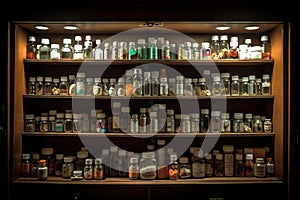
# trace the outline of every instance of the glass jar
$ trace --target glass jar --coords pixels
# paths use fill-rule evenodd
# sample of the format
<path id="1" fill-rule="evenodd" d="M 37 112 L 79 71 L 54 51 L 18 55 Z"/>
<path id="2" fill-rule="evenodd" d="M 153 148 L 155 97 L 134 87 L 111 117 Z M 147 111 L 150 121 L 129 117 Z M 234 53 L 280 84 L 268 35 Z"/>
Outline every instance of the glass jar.
<path id="1" fill-rule="evenodd" d="M 262 81 L 263 79 L 262 84 L 262 95 L 271 95 L 271 88 L 270 75 L 268 74 L 263 74 Z"/>
<path id="2" fill-rule="evenodd" d="M 168 78 L 166 77 L 161 77 L 160 80 L 160 96 L 168 96 L 169 89 L 168 86 Z"/>
<path id="3" fill-rule="evenodd" d="M 57 113 L 56 116 L 55 127 L 55 131 L 58 132 L 64 132 L 64 114 L 62 113 Z"/>
<path id="4" fill-rule="evenodd" d="M 209 130 L 213 133 L 220 133 L 221 131 L 221 117 L 220 119 L 221 112 L 219 111 L 212 111 L 211 114 L 211 119 L 210 126 L 211 130 Z"/>
<path id="5" fill-rule="evenodd" d="M 240 95 L 246 96 L 249 95 L 249 78 L 247 77 L 242 77 L 242 81 L 240 85 Z"/>
<path id="6" fill-rule="evenodd" d="M 192 79 L 190 78 L 185 78 L 184 91 L 184 95 L 187 96 L 193 96 L 194 92 L 192 83 Z"/>
<path id="7" fill-rule="evenodd" d="M 91 95 L 89 96 L 93 95 L 93 89 L 94 83 L 93 82 L 93 78 L 89 77 L 87 78 L 86 79 L 86 95 Z"/>
<path id="8" fill-rule="evenodd" d="M 176 96 L 183 96 L 184 94 L 184 81 L 183 83 L 184 77 L 182 76 L 176 76 Z"/>
<path id="9" fill-rule="evenodd" d="M 39 76 L 35 79 L 37 80 L 36 85 L 36 95 L 43 95 L 44 93 L 44 77 L 40 76 Z"/>
<path id="10" fill-rule="evenodd" d="M 81 95 L 81 96 L 86 94 L 86 81 L 85 78 L 86 80 L 85 76 L 86 77 L 85 73 L 81 72 L 79 72 L 77 73 L 76 84 L 76 95 Z"/>
<path id="11" fill-rule="evenodd" d="M 97 119 L 96 132 L 99 133 L 106 133 L 107 131 L 107 122 L 105 113 L 97 113 Z"/>
<path id="12" fill-rule="evenodd" d="M 169 172 L 169 179 L 171 180 L 175 180 L 179 179 L 179 164 L 177 160 L 177 154 L 173 153 L 174 154 L 170 154 L 170 162 L 168 166 Z"/>
<path id="13" fill-rule="evenodd" d="M 62 177 L 65 178 L 70 179 L 72 177 L 74 168 L 73 157 L 71 156 L 65 156 L 64 158 L 64 162 L 62 166 Z"/>
<path id="14" fill-rule="evenodd" d="M 57 60 L 61 58 L 60 52 L 60 48 L 59 44 L 56 44 L 52 43 L 50 47 L 51 48 L 50 51 L 50 59 Z"/>
<path id="15" fill-rule="evenodd" d="M 221 94 L 221 89 L 222 89 L 221 87 L 220 76 L 215 76 L 213 77 L 212 88 L 212 92 L 211 92 L 213 96 L 220 96 Z"/>
<path id="16" fill-rule="evenodd" d="M 254 165 L 254 176 L 256 177 L 263 178 L 261 177 L 266 177 L 266 164 L 264 162 L 264 158 L 258 157 L 257 156 L 256 161 Z"/>
<path id="17" fill-rule="evenodd" d="M 203 133 L 207 133 L 209 131 L 210 121 L 209 113 L 209 109 L 201 109 L 200 122 L 200 132 Z"/>
<path id="18" fill-rule="evenodd" d="M 71 39 L 69 38 L 64 38 L 63 41 L 63 45 L 61 49 L 61 59 L 66 59 L 68 60 L 73 59 L 73 48 L 71 44 Z"/>
<path id="19" fill-rule="evenodd" d="M 251 75 L 249 76 L 248 91 L 249 95 L 256 95 L 256 91 L 255 88 L 256 90 L 255 84 L 256 86 L 255 79 L 256 81 L 256 77 L 255 75 Z"/>
<path id="20" fill-rule="evenodd" d="M 46 116 L 41 116 L 40 129 L 41 132 L 48 132 L 49 130 L 49 124 L 48 117 Z"/>
<path id="21" fill-rule="evenodd" d="M 191 132 L 190 117 L 188 114 L 182 114 L 181 117 L 181 129 L 182 133 L 189 133 Z"/>
<path id="22" fill-rule="evenodd" d="M 231 94 L 232 96 L 236 96 L 240 95 L 240 88 L 239 77 L 238 75 L 234 75 L 230 78 L 232 79 L 231 86 Z"/>
<path id="23" fill-rule="evenodd" d="M 231 130 L 231 125 L 230 114 L 228 113 L 221 113 L 221 132 L 224 133 L 229 133 Z"/>
<path id="24" fill-rule="evenodd" d="M 264 126 L 263 127 L 265 128 L 263 129 L 265 133 L 272 133 L 272 123 L 271 119 L 265 119 L 264 122 Z"/>
<path id="25" fill-rule="evenodd" d="M 139 119 L 138 114 L 132 114 L 132 118 L 130 128 L 131 126 L 131 133 L 138 133 L 139 131 Z"/>
<path id="26" fill-rule="evenodd" d="M 131 180 L 135 180 L 139 179 L 139 173 L 140 169 L 138 160 L 138 156 L 133 156 L 131 157 L 130 158 L 130 162 L 128 172 L 129 170 L 128 176 L 129 174 L 129 179 Z"/>
<path id="27" fill-rule="evenodd" d="M 222 95 L 226 95 L 226 96 L 230 95 L 230 73 L 226 72 L 222 73 L 221 74 L 221 93 Z"/>
<path id="28" fill-rule="evenodd" d="M 102 162 L 102 158 L 95 158 L 95 163 L 93 171 L 93 175 L 94 179 L 99 180 L 101 180 L 105 178 L 104 173 L 104 168 Z"/>
<path id="29" fill-rule="evenodd" d="M 140 161 L 140 178 L 144 180 L 152 180 L 156 178 L 157 174 L 156 175 L 157 169 L 157 165 L 154 152 L 143 152 L 142 154 L 142 158 Z"/>
<path id="30" fill-rule="evenodd" d="M 250 133 L 253 132 L 253 123 L 252 114 L 250 113 L 246 113 L 245 115 L 244 128 L 244 132 Z"/>
<path id="31" fill-rule="evenodd" d="M 244 132 L 244 126 L 243 113 L 234 113 L 233 128 L 233 132 L 238 133 Z"/>
<path id="32" fill-rule="evenodd" d="M 48 59 L 50 59 L 50 40 L 47 38 L 41 38 L 41 45 L 39 49 L 40 54 L 39 55 L 39 59 L 43 60 Z"/>
<path id="33" fill-rule="evenodd" d="M 53 84 L 52 83 L 52 77 L 45 77 L 44 91 L 44 95 L 52 95 Z"/>
<path id="34" fill-rule="evenodd" d="M 138 68 L 137 68 L 135 69 L 134 69 L 133 86 L 133 96 L 142 96 L 143 94 L 143 89 L 142 84 L 143 86 L 142 70 Z"/>
<path id="35" fill-rule="evenodd" d="M 93 159 L 89 158 L 86 158 L 85 160 L 85 164 L 83 172 L 83 175 L 84 179 L 89 180 L 93 179 Z"/>
<path id="36" fill-rule="evenodd" d="M 35 95 L 36 93 L 36 77 L 30 77 L 29 79 L 28 88 L 28 92 L 27 90 L 28 95 Z"/>
<path id="37" fill-rule="evenodd" d="M 74 127 L 73 121 L 73 117 L 72 113 L 65 113 L 64 127 L 64 131 L 67 133 L 69 133 L 73 132 L 73 125 Z"/>
<path id="38" fill-rule="evenodd" d="M 262 133 L 263 131 L 263 123 L 260 116 L 256 115 L 254 116 L 253 117 L 253 132 L 256 133 Z"/>
<path id="39" fill-rule="evenodd" d="M 62 175 L 62 168 L 64 161 L 64 154 L 56 154 L 55 169 L 55 176 L 57 176 L 61 177 Z"/>
<path id="40" fill-rule="evenodd" d="M 35 118 L 34 114 L 26 114 L 25 117 L 25 131 L 28 132 L 34 132 L 35 130 Z"/>
<path id="41" fill-rule="evenodd" d="M 69 94 L 69 90 L 68 77 L 66 76 L 61 76 L 60 79 L 59 88 L 59 92 L 60 96 L 68 96 Z"/>

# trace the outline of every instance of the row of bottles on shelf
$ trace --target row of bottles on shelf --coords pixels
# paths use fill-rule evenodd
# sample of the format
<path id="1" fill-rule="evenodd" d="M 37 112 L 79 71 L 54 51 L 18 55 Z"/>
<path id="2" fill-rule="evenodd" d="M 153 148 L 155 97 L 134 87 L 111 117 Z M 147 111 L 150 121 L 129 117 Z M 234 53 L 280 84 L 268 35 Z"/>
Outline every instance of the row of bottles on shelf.
<path id="1" fill-rule="evenodd" d="M 127 70 L 125 77 L 115 78 L 98 78 L 86 77 L 85 72 L 79 72 L 75 75 L 63 76 L 59 78 L 45 77 L 40 76 L 34 77 L 29 77 L 28 90 L 28 95 L 52 95 L 71 96 L 75 95 L 98 96 L 218 96 L 222 95 L 231 96 L 264 95 L 271 95 L 271 82 L 269 74 L 264 74 L 260 77 L 253 75 L 239 77 L 239 75 L 232 75 L 228 72 L 218 73 L 212 73 L 211 77 L 204 74 L 203 77 L 195 78 L 184 77 L 183 75 L 178 75 L 175 77 L 168 77 L 164 68 L 160 71 L 144 71 L 143 73 L 141 68 L 136 68 L 133 70 Z"/>
<path id="2" fill-rule="evenodd" d="M 62 45 L 58 43 L 50 43 L 50 39 L 45 37 L 41 38 L 40 44 L 36 44 L 36 36 L 28 36 L 28 43 L 26 49 L 26 59 L 56 59 L 68 60 L 72 59 L 77 60 L 85 59 L 104 60 L 122 60 L 145 59 L 187 60 L 228 59 L 239 59 L 243 60 L 248 59 L 271 59 L 271 46 L 269 42 L 269 37 L 265 35 L 261 36 L 261 44 L 253 46 L 251 37 L 244 40 L 244 42 L 239 42 L 238 36 L 231 36 L 229 41 L 229 35 L 212 35 L 210 41 L 204 41 L 200 43 L 195 41 L 187 41 L 183 43 L 172 43 L 163 37 L 157 37 L 140 38 L 135 41 L 115 41 L 102 43 L 102 39 L 97 39 L 93 43 L 91 35 L 85 35 L 85 40 L 83 43 L 81 35 L 76 35 L 73 43 L 71 38 L 63 38 Z"/>
<path id="3" fill-rule="evenodd" d="M 168 179 L 173 180 L 194 178 L 217 177 L 271 177 L 275 175 L 275 166 L 272 154 L 269 147 L 249 148 L 250 147 L 239 148 L 235 148 L 234 145 L 223 145 L 221 149 L 214 148 L 211 152 L 205 152 L 200 147 L 192 146 L 182 155 L 178 155 L 173 147 L 165 148 L 166 141 L 163 139 L 158 139 L 155 144 L 147 144 L 147 150 L 140 153 L 130 152 L 113 145 L 108 148 L 100 149 L 99 156 L 95 157 L 83 146 L 75 155 L 59 153 L 54 154 L 54 148 L 42 148 L 41 153 L 37 152 L 27 153 L 23 152 L 22 156 L 21 177 L 36 177 L 41 180 L 46 179 L 50 176 L 61 177 L 67 179 L 79 180 L 83 179 L 90 180 L 94 179 L 99 180 L 109 177 L 127 177 L 132 180 L 142 179 L 140 180 Z M 39 167 L 42 167 L 41 172 L 39 172 Z"/>
<path id="4" fill-rule="evenodd" d="M 249 113 L 236 112 L 232 114 L 213 110 L 210 112 L 208 108 L 202 108 L 199 113 L 174 114 L 174 109 L 166 107 L 166 104 L 161 104 L 148 108 L 144 107 L 139 109 L 139 113 L 131 111 L 130 107 L 126 106 L 121 106 L 121 102 L 112 102 L 112 115 L 108 115 L 100 109 L 91 111 L 90 116 L 86 113 L 72 113 L 72 110 L 68 110 L 64 113 L 59 113 L 55 110 L 50 110 L 49 113 L 41 113 L 41 115 L 25 114 L 25 132 L 37 132 L 80 133 L 92 132 L 103 133 L 171 133 L 228 133 L 232 132 L 237 133 L 272 133 L 272 123 L 271 119 L 264 116 L 256 115 Z"/>

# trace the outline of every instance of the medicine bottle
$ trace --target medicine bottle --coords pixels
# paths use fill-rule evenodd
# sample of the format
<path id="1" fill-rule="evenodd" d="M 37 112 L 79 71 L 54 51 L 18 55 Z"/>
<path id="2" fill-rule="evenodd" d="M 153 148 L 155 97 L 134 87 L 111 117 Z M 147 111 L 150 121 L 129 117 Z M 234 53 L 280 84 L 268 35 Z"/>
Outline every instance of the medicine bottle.
<path id="1" fill-rule="evenodd" d="M 236 36 L 232 36 L 230 39 L 230 58 L 233 59 L 238 59 L 239 57 L 238 41 L 238 37 Z"/>
<path id="2" fill-rule="evenodd" d="M 261 78 L 257 78 L 255 82 L 255 89 L 256 95 L 262 95 L 262 87 Z"/>
<path id="3" fill-rule="evenodd" d="M 116 88 L 117 92 L 117 96 L 125 96 L 125 81 L 123 77 L 119 77 L 121 78 L 118 78 L 118 82 Z"/>
<path id="4" fill-rule="evenodd" d="M 259 178 L 266 177 L 266 164 L 264 162 L 264 158 L 258 157 L 257 156 L 256 161 L 254 165 L 254 176 L 257 177 L 261 177 Z"/>
<path id="5" fill-rule="evenodd" d="M 226 72 L 222 73 L 221 74 L 221 95 L 224 95 L 229 96 L 230 94 L 230 85 L 231 87 L 230 78 L 230 73 Z"/>
<path id="6" fill-rule="evenodd" d="M 93 57 L 93 49 L 92 45 L 93 45 L 91 38 L 91 35 L 86 35 L 85 38 L 84 45 L 83 54 L 83 58 L 86 59 L 92 59 Z"/>
<path id="7" fill-rule="evenodd" d="M 263 36 L 261 36 L 261 41 L 262 55 L 262 59 L 271 59 L 271 44 L 269 42 L 269 37 L 265 35 Z"/>
<path id="8" fill-rule="evenodd" d="M 48 38 L 42 38 L 41 41 L 41 45 L 39 49 L 40 54 L 39 58 L 40 57 L 39 59 L 43 60 L 48 59 L 50 59 L 50 42 Z"/>
<path id="9" fill-rule="evenodd" d="M 240 94 L 240 89 L 239 76 L 237 75 L 233 75 L 231 78 L 232 82 L 231 83 L 231 95 L 234 96 L 239 96 Z"/>
<path id="10" fill-rule="evenodd" d="M 139 119 L 138 114 L 132 114 L 132 118 L 130 128 L 131 126 L 131 133 L 138 133 L 139 131 Z"/>
<path id="11" fill-rule="evenodd" d="M 49 124 L 48 117 L 46 116 L 41 116 L 40 128 L 40 132 L 48 132 L 49 130 Z"/>
<path id="12" fill-rule="evenodd" d="M 57 113 L 56 116 L 55 127 L 55 131 L 58 132 L 64 132 L 64 114 L 62 113 Z"/>
<path id="13" fill-rule="evenodd" d="M 221 131 L 221 112 L 219 111 L 212 111 L 211 114 L 210 127 L 210 131 L 213 133 L 220 133 Z"/>
<path id="14" fill-rule="evenodd" d="M 74 128 L 73 119 L 73 114 L 71 113 L 65 113 L 64 128 L 64 132 L 69 133 L 73 132 L 73 126 Z"/>
<path id="15" fill-rule="evenodd" d="M 83 50 L 82 37 L 78 35 L 76 37 L 75 35 L 75 40 L 74 49 L 73 58 L 76 60 L 83 59 Z"/>
<path id="16" fill-rule="evenodd" d="M 93 175 L 94 179 L 99 180 L 101 180 L 105 178 L 104 174 L 104 170 L 102 162 L 102 158 L 95 158 L 95 162 L 94 160 L 95 163 L 93 171 Z"/>
<path id="17" fill-rule="evenodd" d="M 110 168 L 110 176 L 115 177 L 119 176 L 118 175 L 119 159 L 118 152 L 119 148 L 116 146 L 110 146 L 110 166 L 109 164 Z"/>
<path id="18" fill-rule="evenodd" d="M 221 94 L 221 88 L 222 90 L 221 85 L 221 83 L 220 76 L 214 76 L 213 79 L 212 85 L 212 89 L 211 94 L 214 96 L 220 96 Z"/>
<path id="19" fill-rule="evenodd" d="M 263 131 L 263 123 L 261 119 L 261 116 L 257 115 L 253 116 L 253 132 L 256 133 L 262 133 Z"/>
<path id="20" fill-rule="evenodd" d="M 170 45 L 169 40 L 164 40 L 164 41 L 161 48 L 161 59 L 170 59 Z"/>
<path id="21" fill-rule="evenodd" d="M 63 41 L 63 45 L 61 49 L 61 59 L 66 59 L 68 60 L 73 59 L 73 48 L 71 44 L 71 39 L 69 38 L 64 38 Z"/>
<path id="22" fill-rule="evenodd" d="M 39 166 L 40 154 L 35 152 L 36 153 L 32 153 L 32 159 L 30 165 L 31 178 L 32 177 L 37 177 L 37 171 Z"/>
<path id="23" fill-rule="evenodd" d="M 44 91 L 44 95 L 52 95 L 53 84 L 52 81 L 52 77 L 45 77 Z"/>
<path id="24" fill-rule="evenodd" d="M 168 84 L 168 78 L 166 77 L 161 77 L 160 80 L 160 96 L 168 96 L 169 89 Z"/>
<path id="25" fill-rule="evenodd" d="M 191 165 L 189 161 L 189 158 L 185 156 L 183 156 L 179 158 L 179 178 L 182 179 L 186 179 L 191 178 L 192 172 Z"/>
<path id="26" fill-rule="evenodd" d="M 62 168 L 64 161 L 64 154 L 56 154 L 55 169 L 55 176 L 61 177 L 62 175 Z"/>
<path id="27" fill-rule="evenodd" d="M 27 92 L 28 92 L 28 95 L 35 95 L 36 93 L 36 77 L 30 77 L 29 80 Z"/>
<path id="28" fill-rule="evenodd" d="M 96 60 L 103 60 L 103 49 L 101 47 L 101 39 L 96 39 L 96 42 L 95 40 L 96 45 L 94 49 L 93 50 L 93 58 Z"/>
<path id="29" fill-rule="evenodd" d="M 37 76 L 36 81 L 37 79 L 36 86 L 36 95 L 44 95 L 44 77 L 40 76 Z"/>
<path id="30" fill-rule="evenodd" d="M 107 131 L 107 123 L 106 114 L 104 113 L 97 113 L 97 117 L 96 132 L 99 133 L 106 133 Z"/>
<path id="31" fill-rule="evenodd" d="M 137 50 L 135 44 L 135 42 L 131 42 L 133 41 L 129 42 L 128 53 L 128 60 L 138 59 L 136 58 L 138 57 Z"/>
<path id="32" fill-rule="evenodd" d="M 93 93 L 93 95 L 97 96 L 101 96 L 102 94 L 102 89 L 101 78 L 94 78 Z"/>
<path id="33" fill-rule="evenodd" d="M 183 96 L 184 94 L 184 76 L 180 75 L 179 75 L 177 76 L 176 77 L 176 96 Z"/>
<path id="34" fill-rule="evenodd" d="M 254 176 L 254 165 L 253 158 L 253 154 L 246 154 L 245 169 L 245 175 L 246 177 L 250 177 Z"/>
<path id="35" fill-rule="evenodd" d="M 83 172 L 83 175 L 84 179 L 89 180 L 93 179 L 93 159 L 89 158 L 86 158 L 85 160 L 85 164 Z"/>
<path id="36" fill-rule="evenodd" d="M 228 39 L 228 35 L 221 35 L 220 38 L 220 47 L 219 58 L 222 59 L 229 59 L 230 57 L 230 51 Z"/>
<path id="37" fill-rule="evenodd" d="M 203 133 L 207 133 L 209 130 L 210 122 L 209 109 L 201 109 L 200 120 L 200 132 Z"/>
<path id="38" fill-rule="evenodd" d="M 256 82 L 255 82 L 256 80 L 256 76 L 254 75 L 249 75 L 249 76 L 248 91 L 249 95 L 256 95 L 256 86 L 255 88 Z"/>
<path id="39" fill-rule="evenodd" d="M 232 145 L 223 145 L 224 159 L 224 175 L 228 177 L 229 175 L 230 177 L 234 175 L 234 146 Z"/>
<path id="40" fill-rule="evenodd" d="M 202 150 L 200 148 L 196 148 L 191 151 L 192 155 L 193 155 L 191 159 L 192 173 L 192 177 L 195 178 L 204 178 L 205 176 L 205 158 L 204 158 Z"/>
<path id="41" fill-rule="evenodd" d="M 214 172 L 214 174 L 215 176 L 220 177 L 224 176 L 225 171 L 223 170 L 225 170 L 225 166 L 223 158 L 223 154 L 221 153 L 217 153 L 215 156 Z"/>
<path id="42" fill-rule="evenodd" d="M 265 119 L 264 122 L 263 128 L 264 127 L 263 129 L 265 133 L 272 133 L 272 123 L 271 119 Z"/>
<path id="43" fill-rule="evenodd" d="M 266 163 L 267 161 L 266 165 L 267 171 L 267 176 L 270 177 L 274 176 L 275 174 L 275 165 L 273 160 L 272 157 L 266 157 Z"/>
<path id="44" fill-rule="evenodd" d="M 145 71 L 144 73 L 143 86 L 143 96 L 151 96 L 152 94 L 151 87 L 152 89 L 151 84 L 151 73 L 149 71 Z"/>
<path id="45" fill-rule="evenodd" d="M 228 113 L 221 113 L 221 132 L 224 133 L 229 133 L 231 130 L 231 125 L 230 114 Z"/>
<path id="46" fill-rule="evenodd" d="M 68 77 L 66 76 L 61 76 L 60 79 L 59 88 L 59 92 L 60 96 L 68 96 L 69 94 L 69 90 Z"/>
<path id="47" fill-rule="evenodd" d="M 244 167 L 245 169 L 243 158 L 243 154 L 241 153 L 236 153 L 235 158 L 235 176 L 239 177 L 243 177 L 244 175 Z"/>
<path id="48" fill-rule="evenodd" d="M 250 133 L 253 132 L 253 122 L 252 115 L 251 113 L 247 113 L 245 114 L 244 127 L 244 132 Z"/>
<path id="49" fill-rule="evenodd" d="M 36 54 L 37 50 L 36 43 L 36 37 L 34 36 L 30 36 L 29 35 L 28 40 L 26 47 L 26 59 L 36 59 Z"/>
<path id="50" fill-rule="evenodd" d="M 138 68 L 137 68 L 135 69 L 134 69 L 133 86 L 133 96 L 142 96 L 143 94 L 143 85 L 142 70 Z"/>
<path id="51" fill-rule="evenodd" d="M 214 164 L 214 162 L 212 158 L 212 154 L 211 153 L 207 153 L 205 157 L 205 175 L 209 177 L 213 176 Z"/>
<path id="52" fill-rule="evenodd" d="M 137 44 L 137 58 L 140 59 L 147 59 L 147 54 L 146 43 L 145 39 L 138 39 Z"/>
<path id="53" fill-rule="evenodd" d="M 55 157 L 53 155 L 53 148 L 42 148 L 41 157 L 41 159 L 45 159 L 46 161 L 46 165 L 48 168 L 48 175 L 54 175 L 55 173 Z"/>
<path id="54" fill-rule="evenodd" d="M 214 60 L 219 59 L 219 53 L 220 49 L 219 36 L 217 35 L 212 35 L 211 38 L 210 47 L 211 45 L 211 58 Z"/>
<path id="55" fill-rule="evenodd" d="M 169 179 L 171 180 L 175 180 L 179 179 L 179 164 L 177 160 L 177 154 L 173 153 L 174 154 L 170 154 L 170 162 L 168 166 L 169 174 Z"/>
<path id="56" fill-rule="evenodd" d="M 60 49 L 60 48 L 59 44 L 53 43 L 52 45 L 51 43 L 50 49 L 51 47 L 50 52 L 50 59 L 57 60 L 61 58 Z"/>
<path id="57" fill-rule="evenodd" d="M 240 85 L 240 95 L 247 96 L 249 95 L 249 78 L 247 77 L 242 77 L 242 81 Z"/>
<path id="58" fill-rule="evenodd" d="M 62 166 L 62 177 L 65 178 L 70 179 L 72 177 L 74 168 L 73 157 L 74 156 L 65 156 L 64 158 L 64 162 Z"/>
<path id="59" fill-rule="evenodd" d="M 200 54 L 199 43 L 197 42 L 193 42 L 192 45 L 192 60 L 200 60 L 201 52 Z"/>
<path id="60" fill-rule="evenodd" d="M 34 114 L 26 114 L 25 117 L 25 125 L 24 125 L 26 133 L 27 132 L 34 132 L 35 130 L 35 118 Z"/>
<path id="61" fill-rule="evenodd" d="M 130 180 L 135 180 L 139 179 L 139 172 L 140 170 L 138 158 L 137 156 L 133 156 L 131 157 L 130 158 L 130 163 L 128 171 L 129 171 L 128 175 Z"/>
<path id="62" fill-rule="evenodd" d="M 263 80 L 262 83 L 262 95 L 271 95 L 271 88 L 270 75 L 268 74 L 263 74 L 262 79 Z"/>
<path id="63" fill-rule="evenodd" d="M 30 154 L 25 153 L 23 154 L 22 155 L 21 170 L 21 176 L 26 177 L 27 177 L 31 176 L 30 171 Z"/>
<path id="64" fill-rule="evenodd" d="M 39 166 L 37 170 L 37 179 L 40 180 L 46 180 L 48 177 L 48 168 L 46 164 L 46 160 L 45 159 L 41 159 L 39 162 Z"/>
<path id="65" fill-rule="evenodd" d="M 151 71 L 151 88 L 152 96 L 159 96 L 160 94 L 160 85 L 159 85 L 160 83 L 158 77 L 159 79 L 159 71 Z"/>

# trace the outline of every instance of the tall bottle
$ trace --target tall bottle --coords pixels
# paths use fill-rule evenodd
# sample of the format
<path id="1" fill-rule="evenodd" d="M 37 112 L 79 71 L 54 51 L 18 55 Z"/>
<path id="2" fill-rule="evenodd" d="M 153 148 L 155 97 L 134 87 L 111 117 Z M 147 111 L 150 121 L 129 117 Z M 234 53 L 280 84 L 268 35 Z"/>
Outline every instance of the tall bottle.
<path id="1" fill-rule="evenodd" d="M 93 44 L 91 39 L 91 35 L 86 35 L 85 38 L 83 53 L 84 60 L 85 59 L 92 59 L 93 57 Z"/>
<path id="2" fill-rule="evenodd" d="M 128 55 L 128 60 L 138 59 L 136 58 L 138 57 L 137 50 L 135 44 L 135 42 L 129 42 Z"/>
<path id="3" fill-rule="evenodd" d="M 179 179 L 179 164 L 177 160 L 177 154 L 174 153 L 170 155 L 169 171 L 169 179 L 171 180 L 175 180 Z"/>
<path id="4" fill-rule="evenodd" d="M 219 36 L 217 35 L 212 35 L 211 37 L 211 41 L 210 45 L 211 49 L 211 58 L 215 60 L 218 59 L 219 59 L 219 53 L 220 49 Z"/>
<path id="5" fill-rule="evenodd" d="M 143 94 L 143 89 L 142 84 L 143 86 L 142 70 L 138 68 L 137 68 L 135 69 L 134 69 L 133 86 L 133 96 L 142 96 Z"/>
<path id="6" fill-rule="evenodd" d="M 146 43 L 145 39 L 138 39 L 137 46 L 137 59 L 147 59 L 147 52 Z"/>
<path id="7" fill-rule="evenodd" d="M 222 59 L 226 59 L 230 58 L 229 45 L 228 39 L 228 35 L 221 35 L 220 38 L 220 49 L 219 58 Z"/>
<path id="8" fill-rule="evenodd" d="M 36 59 L 36 54 L 37 50 L 36 43 L 36 37 L 34 36 L 30 36 L 29 35 L 28 40 L 26 47 L 26 59 Z"/>
<path id="9" fill-rule="evenodd" d="M 269 37 L 264 35 L 265 36 L 261 36 L 261 45 L 262 49 L 261 47 L 262 53 L 262 59 L 271 59 L 271 44 L 269 42 Z"/>
<path id="10" fill-rule="evenodd" d="M 103 60 L 103 49 L 101 47 L 101 39 L 96 39 L 96 45 L 94 49 L 93 50 L 93 58 L 96 60 Z"/>
<path id="11" fill-rule="evenodd" d="M 152 95 L 151 86 L 151 75 L 149 71 L 145 72 L 144 71 L 143 90 L 143 96 L 150 96 Z"/>
<path id="12" fill-rule="evenodd" d="M 74 48 L 73 59 L 77 60 L 78 59 L 83 59 L 83 52 L 82 37 L 78 35 L 76 36 L 75 37 L 75 41 Z"/>

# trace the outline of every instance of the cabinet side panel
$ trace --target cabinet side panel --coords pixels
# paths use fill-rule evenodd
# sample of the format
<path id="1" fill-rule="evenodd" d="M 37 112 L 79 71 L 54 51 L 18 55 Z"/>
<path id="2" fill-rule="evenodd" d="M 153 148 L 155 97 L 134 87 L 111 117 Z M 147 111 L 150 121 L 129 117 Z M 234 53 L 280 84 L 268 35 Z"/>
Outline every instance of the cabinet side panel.
<path id="1" fill-rule="evenodd" d="M 284 77 L 283 48 L 283 27 L 282 25 L 278 27 L 273 31 L 270 36 L 271 36 L 272 56 L 274 60 L 274 68 L 272 76 L 272 92 L 274 95 L 274 99 L 273 122 L 273 130 L 276 134 L 275 139 L 275 145 L 276 147 L 274 151 L 274 159 L 276 163 L 276 175 L 279 179 L 283 179 L 283 158 L 284 148 L 283 150 L 284 131 L 288 131 L 283 129 L 284 116 L 283 113 L 284 103 L 283 99 Z"/>
<path id="2" fill-rule="evenodd" d="M 26 51 L 27 36 L 25 32 L 20 28 L 16 25 L 15 34 L 15 53 L 14 80 L 12 80 L 14 85 L 14 112 L 13 123 L 14 131 L 13 129 L 14 135 L 14 139 L 13 143 L 14 149 L 13 148 L 14 154 L 14 180 L 20 176 L 22 147 L 22 137 L 24 117 L 23 110 L 23 99 L 22 95 L 26 93 L 26 84 L 24 70 L 23 60 L 25 59 Z"/>

